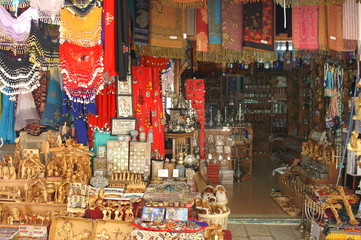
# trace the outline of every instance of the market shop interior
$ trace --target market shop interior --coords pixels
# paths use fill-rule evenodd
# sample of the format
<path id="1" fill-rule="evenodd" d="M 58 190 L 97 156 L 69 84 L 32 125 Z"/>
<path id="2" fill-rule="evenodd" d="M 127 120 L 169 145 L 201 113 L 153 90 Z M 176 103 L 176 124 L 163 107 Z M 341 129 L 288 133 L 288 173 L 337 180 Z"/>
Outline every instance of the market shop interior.
<path id="1" fill-rule="evenodd" d="M 218 240 L 238 239 L 238 235 L 230 231 L 229 225 L 268 222 L 275 224 L 293 223 L 304 239 L 360 239 L 361 208 L 359 196 L 361 188 L 361 141 L 359 137 L 361 114 L 360 74 L 361 4 L 354 0 L 259 0 L 17 0 L 0 0 L 0 239 L 103 240 L 177 239 Z M 248 232 L 245 239 L 253 239 Z"/>

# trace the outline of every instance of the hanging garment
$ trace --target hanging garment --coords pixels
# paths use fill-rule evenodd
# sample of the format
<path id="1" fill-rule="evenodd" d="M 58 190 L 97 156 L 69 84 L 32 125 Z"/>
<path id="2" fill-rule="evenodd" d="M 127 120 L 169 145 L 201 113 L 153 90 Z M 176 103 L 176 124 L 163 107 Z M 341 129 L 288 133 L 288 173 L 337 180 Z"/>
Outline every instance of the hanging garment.
<path id="1" fill-rule="evenodd" d="M 328 41 L 328 45 L 330 49 L 337 51 L 344 51 L 345 49 L 343 38 L 342 21 L 342 5 L 340 4 L 334 4 L 332 5 L 328 5 L 326 6 L 327 12 L 327 25 Z"/>
<path id="2" fill-rule="evenodd" d="M 15 114 L 15 121 L 14 130 L 18 131 L 22 129 L 27 125 L 30 123 L 36 122 L 40 119 L 37 111 L 36 108 L 33 96 L 31 92 L 27 92 L 29 93 L 22 93 L 18 94 L 17 106 Z"/>
<path id="3" fill-rule="evenodd" d="M 101 24 L 102 16 L 102 7 L 94 7 L 88 14 L 83 17 L 80 17 L 71 13 L 68 8 L 63 8 L 61 11 L 60 34 L 59 38 L 61 44 L 67 41 L 71 43 L 76 44 L 80 46 L 87 47 L 93 46 L 101 44 L 101 32 L 102 28 Z"/>
<path id="4" fill-rule="evenodd" d="M 149 37 L 149 1 L 151 0 L 135 0 L 135 16 L 133 22 L 134 27 L 133 28 L 133 35 L 134 43 L 137 45 L 148 45 Z"/>
<path id="5" fill-rule="evenodd" d="M 104 22 L 103 21 L 104 35 L 104 72 L 108 72 L 108 76 L 112 77 L 117 75 L 115 62 L 116 64 L 116 58 L 115 54 L 116 52 L 115 47 L 116 49 L 115 42 L 116 38 L 115 31 L 115 1 L 113 0 L 105 0 L 104 3 L 104 12 L 103 16 Z"/>
<path id="6" fill-rule="evenodd" d="M 208 38 L 209 40 L 208 23 L 208 7 L 205 7 L 197 9 L 196 16 L 196 29 L 197 33 L 196 40 L 196 51 L 201 52 L 208 52 L 209 50 L 209 43 Z"/>
<path id="7" fill-rule="evenodd" d="M 343 31 L 344 45 L 346 50 L 355 50 L 357 47 L 357 41 L 359 38 L 359 10 L 358 6 L 359 4 L 354 1 L 350 0 L 346 0 L 344 4 L 343 5 L 343 19 L 342 17 L 343 22 L 342 27 Z"/>
<path id="8" fill-rule="evenodd" d="M 64 6 L 74 15 L 78 16 L 82 18 L 86 16 L 89 12 L 93 10 L 93 8 L 100 6 L 99 3 L 98 5 L 99 0 L 89 0 L 85 1 L 79 0 L 82 2 L 80 2 L 73 0 L 65 0 L 64 2 Z"/>
<path id="9" fill-rule="evenodd" d="M 326 50 L 328 47 L 328 41 L 327 36 L 328 38 L 327 31 L 327 19 L 326 6 L 324 5 L 319 5 L 319 16 L 318 36 L 319 50 Z"/>
<path id="10" fill-rule="evenodd" d="M 299 49 L 318 49 L 319 45 L 318 44 L 318 23 L 319 15 L 318 17 L 319 7 L 317 6 L 303 6 L 299 7 L 293 7 L 292 10 L 293 21 L 292 22 L 292 39 L 294 48 Z"/>
<path id="11" fill-rule="evenodd" d="M 6 95 L 2 95 L 2 116 L 0 120 L 0 138 L 3 138 L 3 142 L 6 144 L 13 144 L 16 137 L 16 133 L 14 129 L 14 116 L 15 118 L 14 112 L 15 102 L 10 100 L 10 96 Z"/>
<path id="12" fill-rule="evenodd" d="M 75 102 L 85 103 L 93 101 L 95 99 L 95 95 L 103 88 L 104 79 L 103 68 L 102 45 L 98 45 L 91 47 L 83 47 L 67 42 L 66 43 L 60 45 L 60 55 L 62 68 L 61 72 L 63 76 L 63 86 L 69 98 L 70 99 Z"/>
<path id="13" fill-rule="evenodd" d="M 245 48 L 266 51 L 274 51 L 274 5 L 272 0 L 267 0 L 260 2 L 248 3 L 244 5 L 244 23 L 243 46 Z"/>
<path id="14" fill-rule="evenodd" d="M 129 66 L 129 55 L 130 51 L 129 46 L 129 16 L 128 1 L 116 1 L 116 20 L 117 18 L 116 27 L 116 47 L 117 55 L 116 62 L 116 71 L 120 79 L 125 80 L 126 76 L 130 72 L 128 68 Z"/>
<path id="15" fill-rule="evenodd" d="M 4 7 L 0 5 L 0 49 L 12 51 L 16 54 L 22 54 L 28 50 L 28 39 L 31 27 L 31 20 L 38 20 L 38 14 L 36 9 L 31 7 L 26 10 L 17 18 L 13 18 Z"/>
<path id="16" fill-rule="evenodd" d="M 52 24 L 59 25 L 60 23 L 60 11 L 64 2 L 64 0 L 30 0 L 30 5 L 38 11 L 39 19 L 41 21 L 48 24 Z"/>
<path id="17" fill-rule="evenodd" d="M 222 44 L 222 22 L 221 11 L 222 13 L 221 5 L 221 1 L 219 0 L 210 0 L 208 4 L 208 20 L 209 40 L 209 44 Z"/>
<path id="18" fill-rule="evenodd" d="M 4 52 L 0 51 L 0 80 L 1 84 L 0 89 L 1 92 L 7 95 L 16 95 L 20 93 L 26 93 L 31 92 L 39 86 L 40 73 L 38 68 L 36 64 L 30 62 L 28 53 L 18 58 L 12 58 L 5 54 Z"/>
<path id="19" fill-rule="evenodd" d="M 54 43 L 50 38 L 44 35 L 36 25 L 35 22 L 32 22 L 31 30 L 29 40 L 29 53 L 30 61 L 37 64 L 43 71 L 48 71 L 56 69 L 59 69 L 60 65 L 59 60 L 60 56 L 59 55 L 59 42 Z"/>

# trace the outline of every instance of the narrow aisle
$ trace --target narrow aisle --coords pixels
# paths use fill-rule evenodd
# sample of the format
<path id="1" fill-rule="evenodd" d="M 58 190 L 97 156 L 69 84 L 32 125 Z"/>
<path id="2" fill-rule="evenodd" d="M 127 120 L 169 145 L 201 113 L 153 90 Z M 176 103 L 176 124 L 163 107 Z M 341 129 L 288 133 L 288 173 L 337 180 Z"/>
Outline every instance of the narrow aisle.
<path id="1" fill-rule="evenodd" d="M 269 157 L 253 157 L 253 176 L 251 180 L 230 185 L 226 185 L 228 200 L 228 206 L 231 210 L 231 217 L 288 217 L 270 196 L 271 189 L 277 188 L 277 176 L 272 177 L 272 171 L 274 167 Z"/>

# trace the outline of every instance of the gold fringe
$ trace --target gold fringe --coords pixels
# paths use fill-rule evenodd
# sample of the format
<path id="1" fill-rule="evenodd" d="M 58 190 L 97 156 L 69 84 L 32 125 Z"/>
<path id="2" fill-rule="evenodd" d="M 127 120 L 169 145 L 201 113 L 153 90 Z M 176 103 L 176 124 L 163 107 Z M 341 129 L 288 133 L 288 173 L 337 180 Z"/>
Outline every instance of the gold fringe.
<path id="1" fill-rule="evenodd" d="M 138 55 L 145 55 L 161 57 L 169 58 L 184 59 L 185 59 L 185 48 L 166 48 L 154 46 L 136 46 L 136 48 L 135 50 Z"/>
<path id="2" fill-rule="evenodd" d="M 164 0 L 164 4 L 177 8 L 183 8 L 181 9 L 190 8 L 201 8 L 206 6 L 208 1 L 209 0 L 195 0 L 191 1 L 183 0 Z"/>

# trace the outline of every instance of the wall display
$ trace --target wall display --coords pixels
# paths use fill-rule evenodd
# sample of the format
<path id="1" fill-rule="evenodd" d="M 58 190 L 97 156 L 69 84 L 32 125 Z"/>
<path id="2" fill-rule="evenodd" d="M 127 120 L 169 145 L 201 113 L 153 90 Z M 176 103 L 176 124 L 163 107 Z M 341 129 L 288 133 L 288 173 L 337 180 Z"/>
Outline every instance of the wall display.
<path id="1" fill-rule="evenodd" d="M 97 158 L 105 158 L 106 156 L 106 146 L 102 145 L 100 146 L 98 146 L 97 149 Z"/>
<path id="2" fill-rule="evenodd" d="M 127 75 L 126 79 L 124 80 L 118 80 L 117 83 L 117 94 L 120 95 L 131 95 L 132 93 L 132 84 L 131 75 Z"/>
<path id="3" fill-rule="evenodd" d="M 92 231 L 93 227 L 93 220 L 80 218 L 58 217 L 57 216 L 52 222 L 49 235 L 49 239 L 58 240 L 75 240 L 79 239 L 86 240 L 90 240 L 91 238 Z"/>
<path id="4" fill-rule="evenodd" d="M 132 96 L 128 96 L 118 95 L 117 98 L 117 116 L 120 117 L 132 117 L 133 115 L 133 107 Z"/>
<path id="5" fill-rule="evenodd" d="M 108 141 L 107 142 L 107 166 L 108 176 L 110 176 L 115 173 L 118 173 L 125 170 L 128 170 L 129 162 L 129 142 L 125 141 L 120 141 L 110 140 Z"/>
<path id="6" fill-rule="evenodd" d="M 111 133 L 113 135 L 120 135 L 129 134 L 131 130 L 134 130 L 136 126 L 136 119 L 128 118 L 112 118 Z"/>
<path id="7" fill-rule="evenodd" d="M 145 173 L 147 169 L 149 175 L 150 161 L 151 143 L 137 142 L 130 142 L 129 170 L 134 172 L 135 173 Z"/>
<path id="8" fill-rule="evenodd" d="M 109 239 L 116 240 L 125 240 L 130 238 L 130 234 L 134 227 L 129 223 L 123 221 L 115 220 L 96 220 L 94 224 L 92 236 L 92 239 L 97 240 L 105 240 Z"/>

